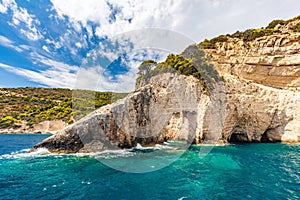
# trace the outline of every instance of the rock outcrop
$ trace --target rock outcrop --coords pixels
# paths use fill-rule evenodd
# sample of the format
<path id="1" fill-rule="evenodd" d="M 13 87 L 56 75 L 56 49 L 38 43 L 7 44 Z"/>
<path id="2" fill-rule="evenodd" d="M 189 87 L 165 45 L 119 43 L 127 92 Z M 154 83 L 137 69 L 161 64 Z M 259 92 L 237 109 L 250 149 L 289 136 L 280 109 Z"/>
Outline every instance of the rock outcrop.
<path id="1" fill-rule="evenodd" d="M 87 152 L 121 148 L 130 148 L 135 146 L 139 143 L 144 146 L 157 144 L 168 140 L 183 141 L 190 143 L 249 142 L 300 142 L 300 51 L 300 34 L 285 30 L 285 27 L 281 27 L 283 33 L 258 38 L 253 41 L 246 42 L 236 38 L 230 38 L 227 42 L 217 43 L 215 49 L 206 49 L 205 52 L 213 64 L 215 69 L 210 69 L 211 73 L 207 73 L 204 82 L 192 76 L 187 76 L 176 73 L 165 73 L 154 76 L 147 80 L 138 84 L 138 88 L 125 98 L 113 104 L 102 107 L 59 133 L 34 146 L 34 148 L 45 147 L 54 152 Z M 196 52 L 197 48 L 193 45 L 183 52 L 184 57 L 191 58 L 191 55 L 201 55 Z M 206 89 L 209 84 L 209 93 Z"/>
<path id="2" fill-rule="evenodd" d="M 27 125 L 27 123 L 25 122 L 14 128 L 6 128 L 0 129 L 0 133 L 9 134 L 30 134 L 34 133 L 43 134 L 55 134 L 60 131 L 64 129 L 68 124 L 61 120 L 54 120 L 50 121 L 49 120 L 38 123 L 31 126 Z"/>

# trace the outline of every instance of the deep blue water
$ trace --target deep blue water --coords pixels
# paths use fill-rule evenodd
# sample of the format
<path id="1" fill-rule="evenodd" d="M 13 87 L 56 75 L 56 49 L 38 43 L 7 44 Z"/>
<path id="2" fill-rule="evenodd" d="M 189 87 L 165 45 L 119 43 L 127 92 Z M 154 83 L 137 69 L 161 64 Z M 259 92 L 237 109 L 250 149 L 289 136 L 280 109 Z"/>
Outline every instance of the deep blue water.
<path id="1" fill-rule="evenodd" d="M 131 164 L 138 166 L 141 155 L 147 155 L 147 151 L 121 152 L 119 156 L 109 153 L 97 157 L 90 155 L 48 155 L 46 151 L 42 150 L 37 153 L 29 154 L 23 149 L 27 149 L 47 136 L 43 135 L 0 135 L 0 199 L 144 199 L 264 199 L 300 199 L 300 145 L 270 144 L 258 144 L 236 145 L 213 147 L 207 155 L 203 154 L 203 147 L 197 146 L 190 147 L 188 151 L 164 149 L 158 150 L 155 158 L 148 157 L 147 164 L 154 168 L 160 165 L 162 161 L 178 156 L 174 162 L 164 168 L 147 173 L 127 173 L 113 169 L 100 162 L 101 160 L 124 169 L 133 167 L 126 164 L 129 159 Z"/>

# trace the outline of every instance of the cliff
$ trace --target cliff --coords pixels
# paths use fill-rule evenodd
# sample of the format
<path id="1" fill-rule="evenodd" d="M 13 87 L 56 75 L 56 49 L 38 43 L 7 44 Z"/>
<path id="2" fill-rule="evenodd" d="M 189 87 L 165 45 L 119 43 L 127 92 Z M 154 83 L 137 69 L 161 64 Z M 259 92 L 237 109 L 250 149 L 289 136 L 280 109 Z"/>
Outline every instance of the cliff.
<path id="1" fill-rule="evenodd" d="M 225 42 L 216 42 L 213 48 L 206 48 L 205 51 L 216 69 L 225 79 L 227 93 L 228 95 L 228 103 L 230 116 L 225 121 L 225 125 L 223 131 L 223 137 L 230 141 L 234 140 L 241 141 L 255 141 L 272 142 L 276 141 L 289 142 L 296 142 L 300 140 L 299 110 L 300 94 L 300 31 L 294 27 L 299 27 L 300 21 L 300 17 L 295 18 L 287 21 L 278 20 L 272 21 L 278 23 L 274 25 L 274 33 L 248 41 L 243 38 L 238 38 L 233 35 L 228 35 Z"/>
<path id="2" fill-rule="evenodd" d="M 278 30 L 271 34 L 259 37 L 249 41 L 227 35 L 225 41 L 214 43 L 214 47 L 201 50 L 199 45 L 193 45 L 189 47 L 179 56 L 171 56 L 163 63 L 150 62 L 154 69 L 148 75 L 142 74 L 137 85 L 136 90 L 123 99 L 113 104 L 100 108 L 84 118 L 55 135 L 38 144 L 33 148 L 45 147 L 54 152 L 89 152 L 110 149 L 135 147 L 138 143 L 145 146 L 160 143 L 171 140 L 197 144 L 204 143 L 253 142 L 300 142 L 300 86 L 299 33 L 290 29 L 299 23 L 299 18 L 283 24 L 278 24 L 273 28 Z M 174 59 L 178 65 L 172 65 L 175 70 L 162 66 Z M 159 68 L 161 73 L 156 73 Z"/>

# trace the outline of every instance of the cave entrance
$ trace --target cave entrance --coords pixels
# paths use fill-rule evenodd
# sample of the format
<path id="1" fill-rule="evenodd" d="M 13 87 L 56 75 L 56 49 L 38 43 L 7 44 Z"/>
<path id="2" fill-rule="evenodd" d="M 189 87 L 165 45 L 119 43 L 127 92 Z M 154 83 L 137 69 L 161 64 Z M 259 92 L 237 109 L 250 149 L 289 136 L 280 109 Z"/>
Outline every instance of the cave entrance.
<path id="1" fill-rule="evenodd" d="M 278 131 L 277 129 L 269 128 L 263 133 L 263 134 L 261 138 L 261 142 L 264 143 L 272 143 L 281 142 L 281 138 L 283 134 L 279 132 Z"/>
<path id="2" fill-rule="evenodd" d="M 243 132 L 233 132 L 230 137 L 229 140 L 230 143 L 249 143 L 249 139 L 247 133 Z"/>

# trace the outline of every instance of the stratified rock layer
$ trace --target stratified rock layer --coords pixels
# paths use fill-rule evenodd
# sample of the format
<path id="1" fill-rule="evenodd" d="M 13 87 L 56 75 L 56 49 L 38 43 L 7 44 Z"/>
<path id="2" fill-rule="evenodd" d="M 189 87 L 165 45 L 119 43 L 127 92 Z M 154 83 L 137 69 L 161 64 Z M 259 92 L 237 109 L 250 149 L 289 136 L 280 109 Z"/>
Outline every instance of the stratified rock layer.
<path id="1" fill-rule="evenodd" d="M 262 37 L 250 42 L 244 42 L 243 40 L 236 38 L 229 38 L 227 42 L 217 43 L 215 49 L 207 49 L 206 51 L 217 70 L 223 74 L 230 74 L 264 85 L 277 88 L 300 88 L 300 32 L 289 31 L 282 28 L 281 31 L 284 33 Z M 293 24 L 300 22 L 300 20 L 298 20 L 292 23 Z"/>

